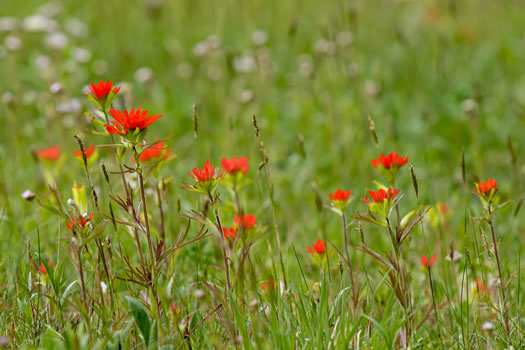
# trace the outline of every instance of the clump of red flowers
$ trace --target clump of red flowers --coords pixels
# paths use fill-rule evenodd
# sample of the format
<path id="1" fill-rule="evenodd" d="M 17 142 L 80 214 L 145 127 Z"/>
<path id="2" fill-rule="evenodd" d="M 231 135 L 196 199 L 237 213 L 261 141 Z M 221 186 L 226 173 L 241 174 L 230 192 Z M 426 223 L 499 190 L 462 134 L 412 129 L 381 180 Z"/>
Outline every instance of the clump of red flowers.
<path id="1" fill-rule="evenodd" d="M 57 161 L 60 157 L 61 152 L 61 148 L 58 146 L 50 146 L 52 147 L 43 148 L 38 150 L 37 149 L 35 153 L 38 159 L 46 161 Z"/>
<path id="2" fill-rule="evenodd" d="M 237 235 L 237 231 L 235 227 L 231 227 L 229 228 L 223 227 L 222 229 L 224 237 L 227 239 L 235 239 Z"/>
<path id="3" fill-rule="evenodd" d="M 164 141 L 160 141 L 162 142 L 155 143 L 142 151 L 139 157 L 139 160 L 144 163 L 153 162 L 164 160 L 168 159 L 171 153 L 171 149 L 165 147 Z"/>
<path id="4" fill-rule="evenodd" d="M 106 130 L 111 134 L 117 134 L 122 136 L 127 135 L 129 131 L 136 132 L 140 132 L 144 130 L 158 119 L 162 117 L 162 115 L 148 115 L 148 110 L 142 110 L 142 106 L 137 109 L 134 108 L 130 111 L 124 110 L 123 112 L 111 108 L 110 111 L 111 116 L 115 119 L 110 121 L 113 126 L 105 124 Z"/>
<path id="5" fill-rule="evenodd" d="M 78 220 L 76 219 L 72 216 L 70 218 L 71 220 L 67 223 L 67 227 L 71 230 L 73 230 L 75 225 L 78 225 L 78 227 L 83 228 L 90 222 L 93 220 L 94 214 L 95 213 L 91 213 L 89 216 L 89 219 L 87 220 L 82 216 L 79 217 Z"/>
<path id="6" fill-rule="evenodd" d="M 394 186 L 395 182 L 395 177 L 397 173 L 400 168 L 407 164 L 408 160 L 408 156 L 398 156 L 397 152 L 393 152 L 386 156 L 381 152 L 379 159 L 372 159 L 371 162 L 372 165 L 380 170 L 391 185 Z"/>
<path id="7" fill-rule="evenodd" d="M 251 214 L 241 214 L 239 215 L 235 214 L 234 219 L 235 224 L 240 228 L 240 227 L 244 227 L 244 229 L 248 230 L 252 229 L 255 225 L 256 223 L 257 217 Z"/>
<path id="8" fill-rule="evenodd" d="M 205 162 L 203 169 L 197 166 L 190 172 L 190 176 L 195 180 L 195 186 L 185 185 L 181 188 L 185 189 L 200 192 L 204 194 L 210 194 L 214 189 L 219 182 L 223 177 L 224 173 L 222 168 L 216 169 L 212 163 L 209 160 Z"/>
<path id="9" fill-rule="evenodd" d="M 121 87 L 116 87 L 112 89 L 113 83 L 109 80 L 105 82 L 101 81 L 98 84 L 90 83 L 90 88 L 91 96 L 98 100 L 105 99 L 103 98 L 107 97 L 110 92 L 113 92 L 113 94 L 117 94 L 119 92 L 120 88 Z"/>
<path id="10" fill-rule="evenodd" d="M 85 154 L 87 159 L 88 159 L 94 154 L 95 150 L 95 146 L 94 145 L 84 149 Z M 73 155 L 77 158 L 82 160 L 83 158 L 82 151 L 80 150 L 75 150 L 73 153 Z"/>
<path id="11" fill-rule="evenodd" d="M 47 274 L 47 271 L 45 266 L 42 262 L 39 268 L 42 274 Z M 48 266 L 52 268 L 54 268 L 54 266 L 48 259 L 47 264 Z"/>
<path id="12" fill-rule="evenodd" d="M 421 256 L 420 261 L 421 265 L 426 268 L 430 268 L 434 263 L 436 259 L 436 257 L 433 253 L 430 258 L 430 259 L 425 256 Z"/>
<path id="13" fill-rule="evenodd" d="M 329 196 L 334 206 L 342 210 L 348 205 L 350 197 L 352 191 L 351 190 L 345 191 L 339 189 L 333 193 L 329 193 Z"/>
<path id="14" fill-rule="evenodd" d="M 326 251 L 326 243 L 322 241 L 320 239 L 313 243 L 311 247 L 309 246 L 306 247 L 307 252 L 308 252 L 313 255 L 316 254 L 320 255 L 325 253 Z"/>
<path id="15" fill-rule="evenodd" d="M 400 168 L 408 163 L 408 156 L 400 156 L 396 153 L 398 152 L 393 152 L 386 156 L 382 153 L 381 153 L 379 158 L 377 159 L 372 159 L 371 162 L 372 166 L 377 167 L 381 166 L 386 169 L 396 168 Z"/>
<path id="16" fill-rule="evenodd" d="M 273 280 L 270 280 L 260 283 L 260 287 L 265 291 L 271 291 L 275 289 L 275 282 Z"/>
<path id="17" fill-rule="evenodd" d="M 490 178 L 486 181 L 480 181 L 482 182 L 476 184 L 476 188 L 474 191 L 477 195 L 482 196 L 489 196 L 496 193 L 498 191 L 499 187 L 498 183 L 494 180 L 494 179 Z"/>
<path id="18" fill-rule="evenodd" d="M 383 189 L 379 189 L 378 191 L 369 191 L 370 196 L 374 203 L 383 203 L 385 200 L 390 201 L 394 199 L 400 191 L 397 189 L 388 188 L 387 192 Z M 362 201 L 368 204 L 373 204 L 366 198 L 362 198 Z"/>
<path id="19" fill-rule="evenodd" d="M 243 156 L 244 157 L 235 157 L 228 159 L 224 157 L 221 160 L 221 165 L 224 170 L 230 175 L 234 175 L 238 173 L 242 173 L 244 175 L 249 171 L 250 167 L 247 157 Z"/>

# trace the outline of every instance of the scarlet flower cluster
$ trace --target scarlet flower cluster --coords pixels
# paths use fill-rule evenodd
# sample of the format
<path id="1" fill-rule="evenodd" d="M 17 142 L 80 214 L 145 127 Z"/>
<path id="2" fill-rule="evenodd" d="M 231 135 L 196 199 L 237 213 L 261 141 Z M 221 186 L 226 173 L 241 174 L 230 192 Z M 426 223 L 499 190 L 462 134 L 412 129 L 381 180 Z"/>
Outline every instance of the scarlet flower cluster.
<path id="1" fill-rule="evenodd" d="M 234 221 L 238 228 L 243 227 L 244 227 L 244 229 L 248 230 L 252 229 L 255 225 L 256 223 L 257 217 L 251 214 L 241 214 L 239 215 L 235 214 L 234 217 Z"/>
<path id="2" fill-rule="evenodd" d="M 423 267 L 428 268 L 430 268 L 434 263 L 436 259 L 436 257 L 433 253 L 430 258 L 429 260 L 427 257 L 428 256 L 421 256 L 420 261 Z"/>
<path id="3" fill-rule="evenodd" d="M 80 216 L 77 221 L 72 215 L 70 218 L 71 220 L 67 223 L 67 227 L 71 230 L 73 230 L 74 226 L 77 225 L 81 228 L 84 228 L 87 224 L 93 220 L 94 214 L 95 213 L 93 213 L 89 215 L 89 220 L 85 220 L 84 217 Z"/>
<path id="4" fill-rule="evenodd" d="M 165 160 L 169 157 L 171 153 L 171 149 L 166 149 L 163 141 L 155 143 L 149 147 L 143 150 L 139 157 L 139 160 L 144 163 L 154 161 Z"/>
<path id="5" fill-rule="evenodd" d="M 110 122 L 113 126 L 105 124 L 104 126 L 110 134 L 117 134 L 122 136 L 127 135 L 129 131 L 135 131 L 137 128 L 141 131 L 145 129 L 154 122 L 158 119 L 162 117 L 162 115 L 148 115 L 148 110 L 142 110 L 142 106 L 137 109 L 134 108 L 130 111 L 124 110 L 123 112 L 110 108 L 110 114 L 116 120 L 110 120 Z"/>
<path id="6" fill-rule="evenodd" d="M 326 251 L 326 243 L 322 241 L 320 239 L 313 243 L 311 247 L 309 246 L 307 246 L 306 251 L 313 255 L 316 254 L 320 255 L 325 253 Z"/>
<path id="7" fill-rule="evenodd" d="M 476 184 L 476 190 L 473 192 L 477 194 L 477 195 L 484 196 L 490 195 L 491 193 L 495 193 L 498 191 L 499 187 L 498 183 L 494 180 L 495 179 L 490 178 L 486 181 L 481 181 L 480 183 Z"/>
<path id="8" fill-rule="evenodd" d="M 392 200 L 396 197 L 400 190 L 396 189 L 388 188 L 387 192 L 383 189 L 379 189 L 378 191 L 369 191 L 370 196 L 374 203 L 382 203 L 386 200 Z M 368 204 L 371 204 L 370 200 L 366 198 L 362 198 L 362 201 Z"/>
<path id="9" fill-rule="evenodd" d="M 91 94 L 94 98 L 99 100 L 104 98 L 111 92 L 113 84 L 109 79 L 107 82 L 100 81 L 98 84 L 90 83 L 90 88 Z M 113 89 L 113 93 L 116 94 L 120 91 L 120 87 L 116 87 L 114 88 Z"/>
<path id="10" fill-rule="evenodd" d="M 237 231 L 235 227 L 229 227 L 231 228 L 223 227 L 222 230 L 223 230 L 223 234 L 226 239 L 235 239 L 237 235 Z"/>
<path id="11" fill-rule="evenodd" d="M 95 146 L 94 145 L 90 147 L 84 149 L 85 155 L 86 153 L 86 158 L 88 159 L 94 154 L 95 150 Z M 73 153 L 74 156 L 79 159 L 83 159 L 82 153 L 81 150 L 75 150 Z"/>
<path id="12" fill-rule="evenodd" d="M 393 152 L 386 156 L 382 153 L 381 153 L 379 158 L 377 159 L 372 159 L 371 162 L 372 166 L 377 167 L 381 166 L 386 169 L 389 169 L 393 167 L 396 168 L 400 168 L 408 163 L 408 156 L 398 156 L 397 152 Z"/>
<path id="13" fill-rule="evenodd" d="M 234 157 L 230 159 L 228 159 L 224 157 L 221 159 L 221 165 L 222 167 L 228 174 L 233 175 L 240 172 L 244 175 L 249 171 L 250 167 L 247 157 L 243 156 L 244 157 Z"/>
<path id="14" fill-rule="evenodd" d="M 199 167 L 194 168 L 192 172 L 190 172 L 190 175 L 197 183 L 202 182 L 207 182 L 213 180 L 215 173 L 215 169 L 214 167 L 209 160 L 205 162 L 203 169 Z"/>
<path id="15" fill-rule="evenodd" d="M 61 152 L 61 148 L 58 146 L 50 146 L 52 147 L 44 148 L 40 149 L 35 152 L 36 156 L 41 160 L 50 161 L 57 161 L 60 157 Z"/>

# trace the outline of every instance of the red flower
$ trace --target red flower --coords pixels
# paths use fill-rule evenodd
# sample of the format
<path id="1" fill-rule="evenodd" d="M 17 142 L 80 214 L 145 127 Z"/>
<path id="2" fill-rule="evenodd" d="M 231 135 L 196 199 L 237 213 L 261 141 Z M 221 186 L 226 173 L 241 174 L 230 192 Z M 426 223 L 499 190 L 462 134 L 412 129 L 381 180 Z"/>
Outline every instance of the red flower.
<path id="1" fill-rule="evenodd" d="M 486 195 L 490 195 L 493 190 L 495 194 L 498 191 L 499 187 L 498 183 L 494 180 L 494 179 L 490 178 L 486 181 L 482 181 L 481 183 L 476 184 L 476 190 L 473 192 L 481 196 Z"/>
<path id="2" fill-rule="evenodd" d="M 93 144 L 93 146 L 86 148 L 84 148 L 84 151 L 86 155 L 87 160 L 88 159 L 93 155 L 95 150 L 95 146 Z M 81 150 L 77 150 L 73 152 L 73 154 L 76 158 L 83 159 L 82 153 Z"/>
<path id="3" fill-rule="evenodd" d="M 214 167 L 209 160 L 205 162 L 203 170 L 199 167 L 194 168 L 192 172 L 190 172 L 190 176 L 192 176 L 196 182 L 206 182 L 210 181 L 214 179 L 215 172 L 215 168 Z"/>
<path id="4" fill-rule="evenodd" d="M 371 162 L 372 165 L 377 168 L 380 165 L 384 167 L 386 169 L 390 169 L 391 167 L 400 168 L 405 165 L 408 161 L 408 156 L 398 156 L 397 152 L 393 152 L 386 156 L 382 153 L 381 153 L 379 158 L 377 159 L 372 159 Z"/>
<path id="5" fill-rule="evenodd" d="M 112 82 L 108 80 L 107 82 L 100 81 L 98 84 L 90 83 L 90 87 L 91 95 L 95 98 L 100 100 L 101 99 L 105 98 L 110 92 L 112 88 L 113 83 Z M 115 95 L 116 94 L 120 91 L 120 87 L 116 87 L 112 89 Z"/>
<path id="6" fill-rule="evenodd" d="M 388 189 L 385 193 L 385 190 L 381 189 L 375 192 L 370 190 L 369 193 L 372 200 L 376 203 L 383 203 L 384 200 L 392 200 L 396 197 L 400 190 L 396 189 L 388 188 Z M 372 204 L 371 203 L 367 198 L 362 198 L 362 201 L 368 204 Z"/>
<path id="7" fill-rule="evenodd" d="M 422 265 L 426 268 L 430 268 L 432 266 L 436 259 L 436 257 L 433 253 L 430 258 L 430 260 L 426 257 L 428 256 L 421 256 L 420 261 Z"/>
<path id="8" fill-rule="evenodd" d="M 260 285 L 260 286 L 262 289 L 266 291 L 273 290 L 275 289 L 275 282 L 273 280 L 269 280 L 265 282 L 262 282 Z"/>
<path id="9" fill-rule="evenodd" d="M 344 201 L 348 200 L 350 196 L 352 191 L 351 190 L 347 191 L 346 192 L 340 189 L 339 189 L 334 193 L 330 193 L 329 196 L 333 201 Z"/>
<path id="10" fill-rule="evenodd" d="M 313 255 L 316 253 L 320 255 L 321 254 L 325 253 L 326 249 L 326 243 L 320 240 L 319 240 L 311 245 L 313 247 L 307 246 L 306 250 Z"/>
<path id="11" fill-rule="evenodd" d="M 449 210 L 448 205 L 446 203 L 442 203 L 439 205 L 439 209 L 442 214 L 447 214 Z"/>
<path id="12" fill-rule="evenodd" d="M 67 223 L 67 227 L 72 231 L 76 223 L 80 228 L 84 228 L 87 224 L 93 220 L 94 214 L 93 212 L 89 217 L 89 219 L 87 222 L 82 216 L 77 220 L 72 216 L 70 217 L 71 219 L 72 220 Z"/>
<path id="13" fill-rule="evenodd" d="M 250 230 L 256 223 L 256 221 L 257 217 L 251 214 L 243 214 L 239 215 L 235 214 L 234 216 L 234 220 L 235 224 L 239 227 L 243 226 L 246 230 Z"/>
<path id="14" fill-rule="evenodd" d="M 230 159 L 228 159 L 224 157 L 221 159 L 221 165 L 226 172 L 231 175 L 232 175 L 238 172 L 243 172 L 241 173 L 245 174 L 249 171 L 250 167 L 247 157 L 243 156 L 244 157 L 234 157 Z"/>
<path id="15" fill-rule="evenodd" d="M 164 160 L 168 158 L 171 152 L 171 149 L 165 148 L 164 142 L 163 141 L 156 143 L 151 146 L 143 151 L 142 152 L 139 157 L 140 162 L 146 162 L 160 160 L 160 159 Z"/>
<path id="16" fill-rule="evenodd" d="M 485 284 L 483 283 L 482 279 L 478 278 L 476 281 L 476 285 L 478 293 L 481 295 L 483 295 L 487 293 L 487 288 Z"/>
<path id="17" fill-rule="evenodd" d="M 44 264 L 42 262 L 40 266 L 40 272 L 41 270 L 42 274 L 47 274 L 47 271 Z M 48 266 L 52 268 L 55 266 L 48 260 L 47 263 Z"/>
<path id="18" fill-rule="evenodd" d="M 60 158 L 61 148 L 58 146 L 51 146 L 51 147 L 40 149 L 36 151 L 36 155 L 39 159 L 43 160 L 52 161 L 56 161 Z"/>
<path id="19" fill-rule="evenodd" d="M 223 234 L 226 239 L 235 239 L 236 237 L 236 229 L 235 227 L 231 227 L 229 228 L 223 227 L 222 230 L 223 230 Z"/>
<path id="20" fill-rule="evenodd" d="M 154 122 L 158 119 L 162 117 L 162 115 L 154 115 L 148 116 L 148 110 L 141 111 L 141 106 L 136 111 L 134 107 L 129 113 L 126 109 L 124 112 L 118 111 L 112 108 L 110 110 L 110 114 L 115 120 L 109 121 L 114 125 L 104 125 L 107 131 L 111 134 L 126 135 L 129 131 L 133 131 L 138 128 L 141 131 L 145 129 Z"/>

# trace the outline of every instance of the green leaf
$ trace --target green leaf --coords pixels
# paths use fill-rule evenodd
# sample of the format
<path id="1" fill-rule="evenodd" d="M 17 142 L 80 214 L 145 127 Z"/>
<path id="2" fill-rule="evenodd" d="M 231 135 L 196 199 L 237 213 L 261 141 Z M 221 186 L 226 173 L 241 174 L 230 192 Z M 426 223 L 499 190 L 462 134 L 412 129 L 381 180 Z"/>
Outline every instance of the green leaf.
<path id="1" fill-rule="evenodd" d="M 131 311 L 136 323 L 140 330 L 145 340 L 146 346 L 149 342 L 151 326 L 151 321 L 149 317 L 148 312 L 144 305 L 136 299 L 129 296 L 124 297 L 127 299 L 129 307 Z"/>

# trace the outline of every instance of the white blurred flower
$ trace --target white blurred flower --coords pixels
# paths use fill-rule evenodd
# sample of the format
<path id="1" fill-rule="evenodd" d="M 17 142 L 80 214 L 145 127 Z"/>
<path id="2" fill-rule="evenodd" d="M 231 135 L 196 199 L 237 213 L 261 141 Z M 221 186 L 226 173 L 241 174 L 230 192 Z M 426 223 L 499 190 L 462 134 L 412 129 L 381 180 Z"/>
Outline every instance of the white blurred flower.
<path id="1" fill-rule="evenodd" d="M 455 262 L 459 261 L 462 257 L 462 254 L 455 250 L 450 254 L 447 254 L 446 258 L 445 259 L 450 262 Z"/>
<path id="2" fill-rule="evenodd" d="M 2 96 L 2 102 L 7 105 L 12 105 L 15 101 L 15 97 L 13 93 L 9 92 L 5 92 Z"/>
<path id="3" fill-rule="evenodd" d="M 348 31 L 340 31 L 336 36 L 336 43 L 341 47 L 345 47 L 349 45 L 353 42 L 353 36 L 352 32 Z"/>
<path id="4" fill-rule="evenodd" d="M 38 69 L 43 70 L 49 68 L 51 61 L 49 57 L 44 55 L 40 55 L 35 58 L 35 65 L 36 65 Z"/>
<path id="5" fill-rule="evenodd" d="M 257 30 L 253 32 L 252 35 L 251 39 L 253 44 L 257 46 L 262 46 L 267 42 L 268 38 L 268 36 L 266 32 L 262 30 Z"/>
<path id="6" fill-rule="evenodd" d="M 58 94 L 62 92 L 63 92 L 64 88 L 62 84 L 58 82 L 56 82 L 52 84 L 49 89 L 52 94 Z"/>
<path id="7" fill-rule="evenodd" d="M 336 48 L 336 44 L 331 41 L 322 38 L 318 40 L 315 44 L 315 51 L 322 54 L 331 55 L 335 54 Z"/>
<path id="8" fill-rule="evenodd" d="M 102 281 L 100 282 L 102 293 L 105 294 L 107 290 L 107 285 Z"/>
<path id="9" fill-rule="evenodd" d="M 233 63 L 233 67 L 236 72 L 243 73 L 249 72 L 254 70 L 256 66 L 256 62 L 254 57 L 250 55 L 244 55 L 234 58 Z"/>
<path id="10" fill-rule="evenodd" d="M 375 96 L 379 93 L 380 89 L 379 85 L 375 82 L 371 80 L 367 80 L 364 84 L 364 89 L 366 94 L 370 96 Z"/>
<path id="11" fill-rule="evenodd" d="M 18 19 L 17 19 L 13 17 L 4 17 L 0 18 L 0 32 L 8 32 L 12 31 L 16 29 L 18 25 Z"/>
<path id="12" fill-rule="evenodd" d="M 103 75 L 107 72 L 109 67 L 107 62 L 103 60 L 99 59 L 93 62 L 92 66 L 91 66 L 94 73 L 98 75 Z"/>
<path id="13" fill-rule="evenodd" d="M 177 65 L 176 69 L 176 72 L 179 77 L 183 79 L 190 79 L 193 73 L 193 67 L 190 63 L 186 62 L 181 62 Z"/>
<path id="14" fill-rule="evenodd" d="M 85 48 L 77 47 L 73 49 L 72 55 L 74 59 L 80 63 L 85 63 L 89 62 L 92 56 L 91 52 Z"/>
<path id="15" fill-rule="evenodd" d="M 241 92 L 239 97 L 240 101 L 240 102 L 245 103 L 251 102 L 255 97 L 255 93 L 253 91 L 246 89 Z"/>
<path id="16" fill-rule="evenodd" d="M 208 54 L 210 50 L 210 45 L 205 41 L 201 42 L 198 42 L 193 48 L 193 53 L 196 55 L 194 56 L 200 57 L 204 56 Z"/>
<path id="17" fill-rule="evenodd" d="M 54 31 L 59 27 L 56 21 L 45 16 L 36 14 L 23 19 L 22 25 L 23 29 L 28 32 L 52 32 Z"/>
<path id="18" fill-rule="evenodd" d="M 221 39 L 220 38 L 217 34 L 212 34 L 211 36 L 210 34 L 206 40 L 210 48 L 210 49 L 215 50 L 219 49 L 222 43 Z"/>
<path id="19" fill-rule="evenodd" d="M 38 13 L 42 14 L 44 16 L 49 17 L 53 17 L 57 16 L 61 13 L 63 9 L 63 5 L 58 1 L 50 1 L 38 8 Z"/>
<path id="20" fill-rule="evenodd" d="M 25 105 L 29 105 L 33 104 L 36 100 L 38 95 L 35 91 L 29 91 L 25 92 L 22 98 L 23 104 Z"/>
<path id="21" fill-rule="evenodd" d="M 218 67 L 214 66 L 210 66 L 207 71 L 207 75 L 210 80 L 215 81 L 219 81 L 222 76 L 222 70 Z"/>
<path id="22" fill-rule="evenodd" d="M 35 194 L 30 190 L 27 190 L 23 192 L 21 196 L 22 196 L 22 198 L 28 201 L 30 201 L 34 199 L 35 198 Z"/>
<path id="23" fill-rule="evenodd" d="M 60 32 L 54 32 L 49 34 L 46 38 L 46 43 L 49 48 L 56 50 L 60 50 L 64 49 L 67 45 L 69 40 L 68 39 L 68 38 L 64 33 Z"/>
<path id="24" fill-rule="evenodd" d="M 494 324 L 491 322 L 487 321 L 483 323 L 481 327 L 483 331 L 490 332 L 493 330 L 494 330 Z"/>
<path id="25" fill-rule="evenodd" d="M 147 67 L 141 67 L 135 72 L 134 77 L 137 82 L 142 83 L 150 82 L 153 78 L 153 71 L 151 68 Z"/>
<path id="26" fill-rule="evenodd" d="M 310 77 L 313 73 L 314 71 L 314 67 L 313 65 L 311 56 L 307 55 L 302 55 L 298 57 L 299 65 L 299 72 L 302 76 L 306 77 Z"/>
<path id="27" fill-rule="evenodd" d="M 200 289 L 196 289 L 194 293 L 194 297 L 197 299 L 201 299 L 203 298 L 205 294 L 204 290 Z"/>
<path id="28" fill-rule="evenodd" d="M 72 18 L 66 21 L 65 27 L 66 31 L 73 36 L 80 38 L 84 38 L 88 36 L 89 30 L 88 32 L 88 27 L 85 23 L 80 20 L 76 18 Z"/>
<path id="29" fill-rule="evenodd" d="M 13 35 L 9 35 L 5 38 L 4 43 L 5 47 L 9 50 L 12 51 L 16 51 L 20 49 L 22 45 L 22 40 L 18 37 Z"/>
<path id="30" fill-rule="evenodd" d="M 465 99 L 461 104 L 461 109 L 462 109 L 464 113 L 470 114 L 476 111 L 478 106 L 475 100 L 471 99 Z"/>

